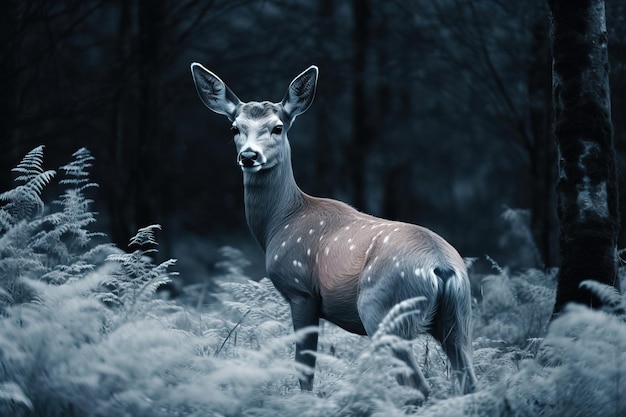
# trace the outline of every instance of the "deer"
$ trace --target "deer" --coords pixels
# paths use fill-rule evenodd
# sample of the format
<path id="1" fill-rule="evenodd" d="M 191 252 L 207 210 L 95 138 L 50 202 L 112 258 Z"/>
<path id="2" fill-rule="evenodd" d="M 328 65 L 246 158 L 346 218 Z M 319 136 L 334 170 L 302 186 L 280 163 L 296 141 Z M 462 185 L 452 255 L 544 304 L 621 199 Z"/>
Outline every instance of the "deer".
<path id="1" fill-rule="evenodd" d="M 471 333 L 471 298 L 468 274 L 464 261 L 454 247 L 437 234 L 424 227 L 403 222 L 386 220 L 363 213 L 340 201 L 311 196 L 301 191 L 295 181 L 291 159 L 291 149 L 287 134 L 297 117 L 310 107 L 314 99 L 319 71 L 314 64 L 294 78 L 281 102 L 261 101 L 242 102 L 218 76 L 198 63 L 192 63 L 191 70 L 197 93 L 207 108 L 228 118 L 236 147 L 236 162 L 243 174 L 245 217 L 251 233 L 264 252 L 267 276 L 290 306 L 294 331 L 318 326 L 322 318 L 352 333 L 372 337 L 388 312 L 401 301 L 422 296 L 426 300 L 419 319 L 413 319 L 396 331 L 402 339 L 411 340 L 428 331 L 442 346 L 457 377 L 464 394 L 473 392 L 478 384 L 473 368 L 473 355 Z M 318 338 L 318 331 L 306 333 L 296 341 L 295 361 L 307 369 L 299 378 L 301 390 L 312 391 Z M 397 355 L 411 370 L 410 376 L 397 381 L 420 390 L 427 399 L 429 386 L 414 359 L 408 355 Z"/>

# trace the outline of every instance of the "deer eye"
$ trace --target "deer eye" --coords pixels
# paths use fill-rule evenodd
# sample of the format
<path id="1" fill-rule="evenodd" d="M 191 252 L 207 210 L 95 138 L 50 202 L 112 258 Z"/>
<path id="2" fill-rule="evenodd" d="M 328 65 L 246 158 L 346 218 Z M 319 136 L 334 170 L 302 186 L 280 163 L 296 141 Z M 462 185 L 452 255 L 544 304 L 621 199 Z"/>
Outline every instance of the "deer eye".
<path id="1" fill-rule="evenodd" d="M 272 130 L 272 134 L 280 135 L 281 134 L 283 130 L 283 126 L 281 125 L 276 125 Z"/>
<path id="2" fill-rule="evenodd" d="M 239 128 L 235 126 L 231 126 L 230 129 L 231 133 L 235 135 L 239 134 L 240 132 Z"/>

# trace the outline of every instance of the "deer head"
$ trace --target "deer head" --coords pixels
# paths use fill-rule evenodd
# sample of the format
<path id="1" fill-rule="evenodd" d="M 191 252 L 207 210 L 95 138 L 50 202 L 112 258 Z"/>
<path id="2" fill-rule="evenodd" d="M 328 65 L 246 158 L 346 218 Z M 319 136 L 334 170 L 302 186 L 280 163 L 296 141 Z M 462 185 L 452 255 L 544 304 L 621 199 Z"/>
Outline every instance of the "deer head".
<path id="1" fill-rule="evenodd" d="M 317 66 L 311 66 L 295 78 L 291 83 L 282 101 L 278 103 L 253 101 L 245 103 L 241 101 L 219 77 L 198 63 L 192 63 L 191 70 L 196 88 L 202 102 L 210 109 L 217 113 L 225 115 L 232 122 L 231 129 L 237 149 L 237 163 L 244 172 L 253 173 L 272 168 L 284 162 L 289 158 L 287 132 L 296 117 L 306 111 L 310 106 L 314 98 L 318 75 L 318 70 Z"/>

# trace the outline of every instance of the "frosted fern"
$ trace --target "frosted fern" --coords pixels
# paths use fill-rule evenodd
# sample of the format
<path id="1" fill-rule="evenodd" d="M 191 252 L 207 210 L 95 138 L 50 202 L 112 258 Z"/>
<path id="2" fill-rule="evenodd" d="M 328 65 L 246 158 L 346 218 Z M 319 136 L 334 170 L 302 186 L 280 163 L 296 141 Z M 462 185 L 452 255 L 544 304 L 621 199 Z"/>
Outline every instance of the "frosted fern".
<path id="1" fill-rule="evenodd" d="M 476 334 L 492 341 L 498 340 L 507 345 L 523 348 L 530 339 L 544 336 L 551 315 L 555 292 L 553 271 L 548 273 L 534 269 L 530 269 L 521 273 L 511 276 L 506 269 L 500 269 L 499 274 L 484 277 L 481 282 L 481 293 L 482 299 L 475 311 L 474 321 Z"/>
<path id="2" fill-rule="evenodd" d="M 426 297 L 415 297 L 403 301 L 395 305 L 386 315 L 379 325 L 377 330 L 372 339 L 375 341 L 388 334 L 402 334 L 402 329 L 406 324 L 407 320 L 412 316 L 419 315 L 421 311 L 419 306 L 426 301 Z"/>
<path id="3" fill-rule="evenodd" d="M 581 282 L 580 287 L 589 290 L 594 295 L 599 298 L 602 304 L 602 310 L 615 315 L 619 317 L 622 321 L 626 321 L 626 304 L 620 293 L 615 287 L 603 284 L 597 281 L 591 280 Z"/>
<path id="4" fill-rule="evenodd" d="M 62 211 L 48 216 L 47 220 L 56 227 L 56 231 L 52 232 L 49 237 L 55 241 L 63 240 L 67 235 L 71 239 L 65 243 L 72 246 L 70 250 L 86 247 L 95 236 L 102 237 L 103 233 L 90 232 L 87 228 L 92 224 L 96 222 L 95 213 L 91 211 L 92 200 L 86 198 L 83 192 L 88 187 L 98 187 L 96 183 L 90 182 L 87 169 L 93 165 L 89 162 L 94 159 L 86 148 L 81 148 L 73 154 L 75 160 L 60 168 L 65 173 L 65 177 L 60 183 L 74 186 L 65 190 L 59 201 L 58 199 L 54 203 L 62 207 Z"/>
<path id="5" fill-rule="evenodd" d="M 70 279 L 78 279 L 94 269 L 96 260 L 101 253 L 110 250 L 111 245 L 98 245 L 91 247 L 91 238 L 104 235 L 89 231 L 88 227 L 96 221 L 95 214 L 90 209 L 91 201 L 85 198 L 83 191 L 88 181 L 87 168 L 92 165 L 87 162 L 92 159 L 86 149 L 82 149 L 75 153 L 75 160 L 61 169 L 69 175 L 70 180 L 63 183 L 76 186 L 67 190 L 57 202 L 63 210 L 41 215 L 45 208 L 39 194 L 54 175 L 54 171 L 43 171 L 43 146 L 39 146 L 27 154 L 13 171 L 19 173 L 15 181 L 23 183 L 2 194 L 2 199 L 9 202 L 0 209 L 0 226 L 5 232 L 0 239 L 0 286 L 9 295 L 0 297 L 0 307 L 29 301 L 33 295 L 31 289 L 23 285 L 24 278 L 42 280 L 54 284 L 61 284 Z"/>
<path id="6" fill-rule="evenodd" d="M 161 230 L 161 225 L 151 225 L 140 229 L 136 235 L 130 239 L 130 246 L 140 247 L 131 253 L 117 253 L 109 255 L 105 260 L 116 264 L 120 267 L 103 283 L 112 289 L 110 293 L 101 294 L 100 298 L 108 302 L 120 305 L 127 315 L 139 312 L 153 296 L 159 286 L 170 282 L 174 273 L 167 270 L 176 263 L 175 259 L 170 259 L 157 265 L 153 264 L 148 254 L 158 251 L 153 247 L 143 248 L 147 246 L 153 246 L 158 244 L 154 235 L 155 230 Z"/>
<path id="7" fill-rule="evenodd" d="M 0 194 L 0 201 L 8 202 L 1 208 L 0 221 L 0 226 L 6 230 L 12 225 L 16 224 L 20 221 L 29 218 L 33 212 L 42 213 L 44 209 L 44 203 L 41 197 L 41 192 L 45 186 L 49 183 L 56 173 L 54 170 L 43 170 L 43 144 L 26 154 L 17 167 L 11 170 L 19 175 L 15 178 L 15 182 L 22 183 L 13 189 Z"/>
<path id="8" fill-rule="evenodd" d="M 97 187 L 97 184 L 90 182 L 88 169 L 92 167 L 91 161 L 95 159 L 91 154 L 89 150 L 83 147 L 73 153 L 74 160 L 68 164 L 59 168 L 64 171 L 67 178 L 60 181 L 60 184 L 70 184 L 75 186 L 78 190 L 82 191 L 86 188 L 91 187 Z"/>
<path id="9" fill-rule="evenodd" d="M 155 230 L 161 230 L 161 226 L 157 224 L 151 225 L 139 229 L 136 235 L 129 240 L 129 246 L 138 245 L 136 246 L 154 245 L 158 245 L 155 235 Z M 149 251 L 156 251 L 156 249 L 153 249 Z"/>
<path id="10" fill-rule="evenodd" d="M 71 185 L 54 204 L 61 206 L 61 211 L 51 213 L 41 219 L 42 227 L 31 239 L 30 245 L 35 251 L 46 252 L 51 263 L 52 271 L 43 277 L 51 282 L 62 283 L 78 270 L 87 271 L 91 269 L 93 259 L 99 252 L 109 250 L 110 245 L 98 245 L 90 250 L 85 251 L 95 237 L 104 237 L 103 233 L 89 231 L 89 227 L 96 222 L 95 213 L 91 211 L 92 200 L 86 198 L 83 191 L 89 187 L 96 187 L 97 184 L 89 182 L 88 168 L 92 166 L 90 162 L 93 158 L 87 149 L 82 148 L 73 154 L 75 160 L 60 168 L 65 174 L 65 178 L 60 181 L 61 184 Z"/>

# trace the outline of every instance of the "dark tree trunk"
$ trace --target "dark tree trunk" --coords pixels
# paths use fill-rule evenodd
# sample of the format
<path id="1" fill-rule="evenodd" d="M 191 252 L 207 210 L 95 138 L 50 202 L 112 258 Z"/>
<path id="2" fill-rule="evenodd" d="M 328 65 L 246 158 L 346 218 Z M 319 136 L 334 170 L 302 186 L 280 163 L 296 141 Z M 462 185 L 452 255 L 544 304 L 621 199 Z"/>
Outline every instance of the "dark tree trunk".
<path id="1" fill-rule="evenodd" d="M 160 222 L 161 196 L 159 185 L 162 175 L 159 171 L 163 166 L 160 160 L 161 135 L 160 110 L 160 83 L 164 2 L 160 0 L 139 0 L 135 2 L 120 1 L 116 51 L 116 60 L 111 73 L 112 85 L 120 86 L 115 90 L 111 112 L 111 122 L 114 140 L 110 144 L 110 156 L 116 177 L 109 189 L 109 208 L 111 215 L 111 237 L 120 248 L 126 248 L 128 240 L 142 227 Z M 133 67 L 128 69 L 129 61 Z"/>
<path id="2" fill-rule="evenodd" d="M 353 136 L 344 155 L 349 171 L 349 175 L 353 189 L 353 199 L 352 203 L 357 209 L 364 210 L 366 205 L 365 198 L 366 179 L 365 175 L 367 163 L 368 153 L 373 137 L 372 126 L 366 90 L 367 53 L 369 48 L 370 40 L 371 0 L 353 0 L 354 27 L 353 32 L 354 55 L 353 60 L 353 91 L 352 102 L 353 112 L 352 116 L 353 122 Z"/>
<path id="3" fill-rule="evenodd" d="M 19 48 L 18 25 L 19 20 L 18 13 L 18 2 L 13 0 L 2 0 L 0 3 L 2 12 L 0 16 L 0 153 L 0 169 L 3 174 L 0 178 L 0 192 L 8 190 L 14 186 L 11 175 L 6 175 L 20 158 L 19 149 L 16 142 L 15 121 L 17 116 L 18 86 L 18 68 L 17 64 Z"/>
<path id="4" fill-rule="evenodd" d="M 159 183 L 160 171 L 163 167 L 160 158 L 161 150 L 160 101 L 160 67 L 161 39 L 164 28 L 163 21 L 163 13 L 164 5 L 163 0 L 139 0 L 138 22 L 139 26 L 139 36 L 138 55 L 140 59 L 138 63 L 138 84 L 139 94 L 137 128 L 138 151 L 136 157 L 134 166 L 137 185 L 137 198 L 135 212 L 135 223 L 137 228 L 160 221 L 159 211 L 161 206 Z"/>
<path id="5" fill-rule="evenodd" d="M 610 109 L 609 72 L 604 0 L 548 0 L 552 15 L 553 35 L 553 94 L 555 106 L 555 124 L 554 128 L 559 154 L 559 177 L 557 185 L 557 209 L 561 226 L 560 235 L 560 249 L 561 265 L 559 274 L 554 315 L 558 315 L 567 303 L 574 302 L 598 308 L 600 300 L 588 291 L 580 288 L 580 282 L 591 279 L 620 289 L 617 274 L 617 241 L 619 226 L 614 145 Z"/>
<path id="6" fill-rule="evenodd" d="M 329 113 L 334 109 L 327 103 L 332 94 L 336 94 L 333 89 L 333 84 L 329 82 L 322 82 L 317 85 L 316 126 L 317 131 L 315 160 L 316 162 L 314 191 L 315 195 L 330 197 L 334 195 L 334 184 L 336 177 L 334 154 L 334 145 L 333 129 Z M 326 39 L 333 26 L 334 0 L 318 0 L 318 31 L 317 38 L 319 45 L 317 49 L 320 53 L 315 59 L 323 73 L 332 70 L 331 63 L 324 39 Z"/>
<path id="7" fill-rule="evenodd" d="M 125 73 L 125 66 L 132 49 L 130 40 L 132 36 L 131 30 L 132 24 L 132 3 L 128 1 L 119 1 L 119 17 L 117 31 L 115 59 L 110 76 L 110 84 L 116 86 L 112 99 L 110 124 L 112 140 L 108 144 L 108 151 L 109 163 L 114 169 L 103 165 L 104 175 L 112 176 L 112 180 L 106 181 L 104 189 L 107 193 L 107 200 L 111 220 L 110 233 L 113 242 L 120 248 L 126 248 L 129 240 L 133 236 L 137 229 L 133 230 L 133 226 L 129 217 L 130 207 L 134 206 L 131 190 L 132 178 L 129 174 L 129 158 L 128 153 L 130 137 L 127 127 L 128 119 L 132 118 L 128 109 L 132 97 L 127 88 L 128 83 Z"/>
<path id="8" fill-rule="evenodd" d="M 550 67 L 551 63 L 551 57 L 549 33 L 549 22 L 542 18 L 533 26 L 533 41 L 531 47 L 531 59 L 528 69 L 529 114 L 531 139 L 529 153 L 531 182 L 531 228 L 540 259 L 544 267 L 558 266 L 557 241 L 556 195 L 554 185 L 556 178 L 556 146 L 551 136 L 552 108 Z"/>

